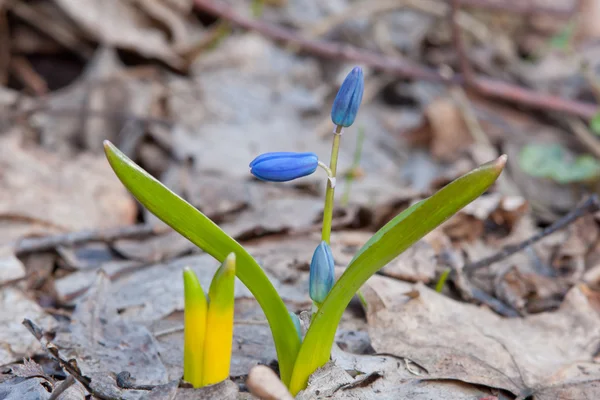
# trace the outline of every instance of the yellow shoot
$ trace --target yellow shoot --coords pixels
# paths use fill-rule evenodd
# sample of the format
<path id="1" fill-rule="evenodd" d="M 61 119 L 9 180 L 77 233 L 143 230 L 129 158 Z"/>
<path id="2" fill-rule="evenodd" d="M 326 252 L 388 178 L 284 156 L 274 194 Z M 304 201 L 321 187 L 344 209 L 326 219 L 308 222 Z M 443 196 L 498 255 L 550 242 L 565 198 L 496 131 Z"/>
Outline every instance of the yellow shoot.
<path id="1" fill-rule="evenodd" d="M 207 301 L 203 290 L 194 271 L 186 267 L 183 272 L 184 288 L 184 380 L 188 382 L 197 388 L 203 386 L 203 358 L 207 318 Z"/>
<path id="2" fill-rule="evenodd" d="M 209 291 L 209 304 L 207 318 L 207 324 L 209 328 L 206 335 L 204 348 L 203 385 L 215 384 L 228 378 L 229 374 L 233 336 L 234 302 L 234 291 L 236 260 L 235 253 L 230 253 L 214 276 Z"/>

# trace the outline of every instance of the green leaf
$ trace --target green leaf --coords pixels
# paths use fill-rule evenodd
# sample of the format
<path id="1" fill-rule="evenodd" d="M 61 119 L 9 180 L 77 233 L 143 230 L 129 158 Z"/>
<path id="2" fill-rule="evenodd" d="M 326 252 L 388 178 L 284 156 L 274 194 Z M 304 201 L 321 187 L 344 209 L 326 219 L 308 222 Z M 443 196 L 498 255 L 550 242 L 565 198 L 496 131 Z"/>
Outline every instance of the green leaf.
<path id="1" fill-rule="evenodd" d="M 260 305 L 270 325 L 279 361 L 281 376 L 284 383 L 289 382 L 294 362 L 300 347 L 300 342 L 294 325 L 282 300 L 262 269 L 253 257 L 238 243 L 201 212 L 174 193 L 136 164 L 109 142 L 105 140 L 104 145 L 107 158 L 116 175 L 137 200 L 156 216 L 221 263 L 232 252 L 236 254 L 237 262 L 236 275 L 250 290 Z"/>
<path id="2" fill-rule="evenodd" d="M 506 155 L 494 161 L 483 165 L 449 184 L 429 198 L 415 204 L 397 216 L 378 231 L 356 254 L 315 315 L 298 354 L 289 388 L 293 396 L 305 388 L 310 374 L 328 361 L 337 326 L 348 303 L 359 288 L 378 270 L 384 266 L 417 241 L 486 191 L 495 181 L 501 172 L 506 162 Z"/>
<path id="3" fill-rule="evenodd" d="M 600 111 L 593 116 L 593 117 L 590 122 L 590 128 L 595 135 L 600 135 Z"/>
<path id="4" fill-rule="evenodd" d="M 559 144 L 529 144 L 522 149 L 519 155 L 519 163 L 522 169 L 528 174 L 535 177 L 551 179 L 561 184 L 565 184 L 575 182 L 584 182 L 596 180 L 600 178 L 600 162 L 591 155 L 587 155 L 575 156 Z"/>
<path id="5" fill-rule="evenodd" d="M 446 268 L 442 273 L 437 283 L 436 282 L 435 290 L 436 292 L 440 293 L 442 292 L 448 277 L 451 271 L 451 269 L 450 268 Z"/>
<path id="6" fill-rule="evenodd" d="M 575 25 L 574 21 L 569 21 L 559 32 L 559 33 L 552 38 L 549 43 L 551 48 L 554 48 L 559 50 L 566 51 L 570 49 L 573 37 L 575 30 Z"/>

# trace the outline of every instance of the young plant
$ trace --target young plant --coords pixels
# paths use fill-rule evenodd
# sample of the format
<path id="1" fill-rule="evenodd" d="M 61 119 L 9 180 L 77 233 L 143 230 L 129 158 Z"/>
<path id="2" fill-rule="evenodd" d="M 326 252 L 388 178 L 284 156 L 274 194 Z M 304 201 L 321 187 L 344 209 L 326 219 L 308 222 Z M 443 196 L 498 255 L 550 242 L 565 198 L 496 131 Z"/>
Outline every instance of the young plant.
<path id="1" fill-rule="evenodd" d="M 183 272 L 185 305 L 184 310 L 184 380 L 190 383 L 195 387 L 200 387 L 220 382 L 228 378 L 229 374 L 233 336 L 234 302 L 234 287 L 236 264 L 235 253 L 230 253 L 214 275 L 210 286 L 208 301 L 194 271 L 186 267 Z"/>
<path id="2" fill-rule="evenodd" d="M 333 103 L 331 118 L 335 125 L 329 166 L 319 160 L 314 153 L 277 152 L 260 155 L 250 163 L 251 172 L 260 180 L 276 182 L 287 181 L 311 174 L 320 166 L 327 172 L 328 178 L 325 200 L 321 240 L 312 257 L 309 285 L 309 293 L 314 303 L 312 320 L 303 341 L 297 316 L 287 311 L 283 302 L 258 264 L 244 248 L 199 211 L 172 192 L 130 160 L 109 142 L 105 142 L 106 155 L 117 176 L 136 198 L 151 212 L 213 257 L 222 262 L 229 253 L 237 254 L 236 274 L 254 295 L 264 312 L 271 329 L 277 353 L 282 380 L 294 395 L 305 388 L 310 375 L 329 360 L 337 326 L 347 305 L 367 279 L 409 247 L 483 193 L 495 182 L 506 162 L 506 155 L 485 164 L 452 182 L 430 197 L 413 205 L 398 215 L 383 227 L 357 252 L 338 281 L 334 283 L 333 270 L 334 262 L 329 245 L 332 219 L 338 154 L 343 128 L 353 124 L 361 102 L 364 84 L 362 70 L 356 66 L 346 77 Z M 207 336 L 212 328 L 208 325 Z"/>

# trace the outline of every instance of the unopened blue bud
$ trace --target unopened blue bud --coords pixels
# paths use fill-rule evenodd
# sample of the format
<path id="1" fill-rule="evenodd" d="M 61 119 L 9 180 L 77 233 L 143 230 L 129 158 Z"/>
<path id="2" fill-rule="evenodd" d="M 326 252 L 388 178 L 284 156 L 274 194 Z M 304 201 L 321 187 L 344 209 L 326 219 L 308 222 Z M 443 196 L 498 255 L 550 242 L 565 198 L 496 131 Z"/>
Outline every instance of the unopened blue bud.
<path id="1" fill-rule="evenodd" d="M 333 123 L 339 126 L 347 127 L 353 124 L 357 114 L 359 107 L 361 103 L 364 89 L 364 81 L 363 72 L 360 67 L 354 67 L 344 80 L 337 94 L 332 107 L 331 116 Z"/>
<path id="2" fill-rule="evenodd" d="M 264 153 L 254 159 L 250 164 L 250 172 L 260 180 L 271 182 L 284 182 L 299 178 L 313 173 L 317 168 L 319 160 L 315 153 L 301 153 L 279 152 L 273 153 Z"/>
<path id="3" fill-rule="evenodd" d="M 291 318 L 297 333 L 300 339 L 302 340 L 302 332 L 301 323 L 299 317 L 293 312 L 289 311 L 289 314 Z"/>
<path id="4" fill-rule="evenodd" d="M 297 153 L 299 152 L 272 152 L 262 154 L 257 157 L 250 163 L 251 173 L 259 179 L 264 181 L 279 182 L 289 181 L 295 179 L 312 174 L 316 169 L 318 165 L 318 158 L 316 154 L 311 152 Z"/>
<path id="5" fill-rule="evenodd" d="M 315 303 L 320 304 L 325 300 L 334 283 L 334 262 L 332 253 L 329 245 L 323 240 L 317 247 L 313 255 L 310 267 L 309 288 L 309 293 L 311 298 Z"/>

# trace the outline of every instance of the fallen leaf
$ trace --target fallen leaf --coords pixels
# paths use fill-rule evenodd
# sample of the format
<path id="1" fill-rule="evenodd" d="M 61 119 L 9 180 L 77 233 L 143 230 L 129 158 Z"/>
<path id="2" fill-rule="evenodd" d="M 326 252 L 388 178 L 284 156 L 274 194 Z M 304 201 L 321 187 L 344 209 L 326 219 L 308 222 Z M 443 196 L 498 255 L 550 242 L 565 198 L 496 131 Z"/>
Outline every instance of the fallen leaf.
<path id="1" fill-rule="evenodd" d="M 0 398 L 7 399 L 45 400 L 50 399 L 52 387 L 50 383 L 43 378 L 35 377 L 30 378 L 16 377 L 0 383 Z"/>
<path id="2" fill-rule="evenodd" d="M 30 319 L 47 331 L 54 329 L 57 325 L 56 321 L 41 308 L 37 303 L 30 299 L 18 289 L 10 287 L 0 288 L 0 309 L 4 311 L 0 313 L 0 345 L 0 365 L 8 364 L 22 358 L 31 356 L 36 352 L 40 350 L 40 346 L 38 342 L 27 330 L 21 323 L 24 318 Z"/>
<path id="3" fill-rule="evenodd" d="M 2 271 L 2 275 L 0 277 L 0 285 L 10 281 L 19 279 L 25 277 L 26 273 L 25 268 L 21 262 L 14 254 L 13 249 L 9 246 L 0 246 L 0 270 Z"/>
<path id="4" fill-rule="evenodd" d="M 123 2 L 116 0 L 105 0 L 101 3 L 91 1 L 57 0 L 57 5 L 65 12 L 83 29 L 93 38 L 100 43 L 138 52 L 142 56 L 149 58 L 157 58 L 176 68 L 181 68 L 183 64 L 181 59 L 173 50 L 168 42 L 165 34 L 153 22 L 151 16 L 141 13 L 129 2 Z"/>
<path id="5" fill-rule="evenodd" d="M 406 134 L 420 141 L 425 141 L 429 143 L 429 148 L 431 153 L 436 159 L 444 161 L 455 161 L 461 156 L 461 152 L 467 148 L 473 141 L 458 105 L 449 97 L 438 97 L 427 106 L 424 113 L 424 119 L 421 125 Z"/>
<path id="6" fill-rule="evenodd" d="M 94 385 L 96 379 L 105 379 L 110 376 L 125 371 L 129 372 L 136 380 L 138 384 L 160 384 L 167 383 L 167 372 L 161 361 L 156 341 L 146 328 L 133 322 L 127 321 L 118 316 L 117 309 L 118 305 L 112 297 L 110 290 L 110 283 L 105 273 L 100 272 L 94 284 L 83 299 L 77 304 L 67 331 L 58 333 L 54 342 L 59 349 L 63 357 L 76 359 L 79 367 L 83 374 L 91 378 Z M 116 393 L 120 391 L 113 380 L 112 386 Z M 111 384 L 105 381 L 104 386 Z"/>
<path id="7" fill-rule="evenodd" d="M 428 378 L 457 380 L 507 390 L 516 395 L 532 390 L 536 399 L 544 399 L 543 391 L 560 389 L 564 393 L 576 393 L 591 379 L 600 376 L 600 372 L 592 361 L 599 342 L 600 321 L 584 295 L 578 288 L 572 288 L 559 310 L 518 319 L 502 319 L 487 309 L 456 302 L 421 285 L 415 286 L 420 293 L 419 298 L 407 300 L 396 295 L 405 291 L 409 285 L 376 276 L 369 281 L 370 290 L 364 292 L 368 302 L 369 333 L 376 351 L 409 358 L 426 369 Z"/>
<path id="8" fill-rule="evenodd" d="M 44 377 L 48 380 L 50 380 L 46 375 L 40 365 L 30 359 L 25 359 L 23 364 L 16 364 L 10 368 L 13 375 L 26 378 L 37 376 Z"/>
<path id="9" fill-rule="evenodd" d="M 98 229 L 118 226 L 135 222 L 136 205 L 112 173 L 104 157 L 85 154 L 69 159 L 60 158 L 37 147 L 24 147 L 18 134 L 13 134 L 0 137 L 0 191 L 7 194 L 0 199 L 0 220 L 12 222 L 0 224 L 0 240 L 5 241 L 15 240 L 24 236 L 45 234 L 88 229 Z"/>

